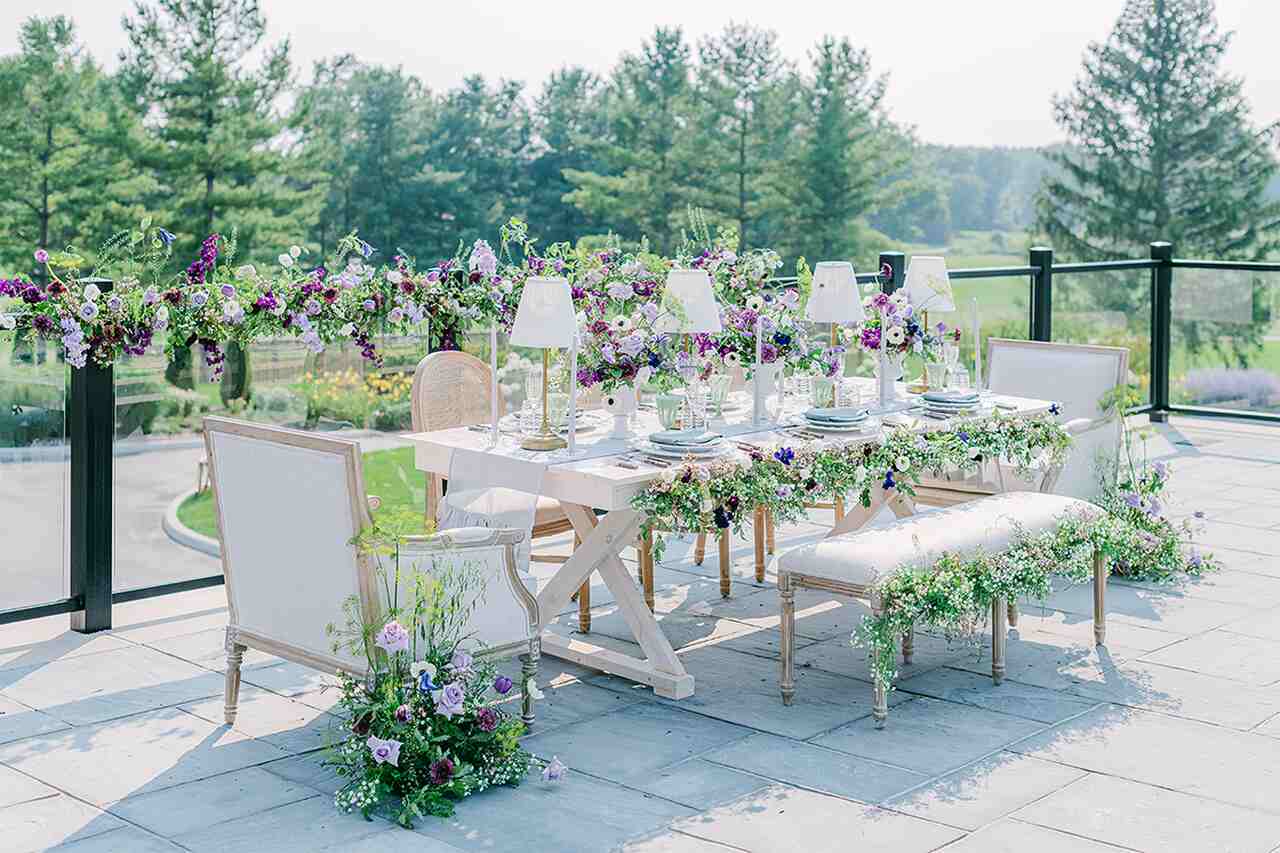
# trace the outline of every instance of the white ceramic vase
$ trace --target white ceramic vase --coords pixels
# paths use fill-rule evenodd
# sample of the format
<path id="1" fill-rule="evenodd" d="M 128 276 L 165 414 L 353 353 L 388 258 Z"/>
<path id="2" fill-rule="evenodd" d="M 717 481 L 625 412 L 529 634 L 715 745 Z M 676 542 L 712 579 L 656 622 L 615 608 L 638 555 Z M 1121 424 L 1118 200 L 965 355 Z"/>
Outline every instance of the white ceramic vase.
<path id="1" fill-rule="evenodd" d="M 606 394 L 603 401 L 605 410 L 613 416 L 613 428 L 610 438 L 625 440 L 631 437 L 630 417 L 637 407 L 636 390 L 631 386 L 621 386 L 610 393 Z"/>

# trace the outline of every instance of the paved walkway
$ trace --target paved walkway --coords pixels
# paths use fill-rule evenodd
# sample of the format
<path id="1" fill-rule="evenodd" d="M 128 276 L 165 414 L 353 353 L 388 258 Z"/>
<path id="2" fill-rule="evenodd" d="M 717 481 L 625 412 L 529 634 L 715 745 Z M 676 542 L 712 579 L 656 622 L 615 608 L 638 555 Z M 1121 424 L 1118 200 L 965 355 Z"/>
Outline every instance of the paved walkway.
<path id="1" fill-rule="evenodd" d="M 992 688 L 987 657 L 928 635 L 917 638 L 915 662 L 897 688 L 887 730 L 872 729 L 866 663 L 846 643 L 864 610 L 814 593 L 800 597 L 797 704 L 784 708 L 777 697 L 776 593 L 749 581 L 749 544 L 736 543 L 734 598 L 719 600 L 714 555 L 698 568 L 675 546 L 658 572 L 661 621 L 698 681 L 694 698 L 668 702 L 626 682 L 545 659 L 539 723 L 526 745 L 541 756 L 557 755 L 572 768 L 565 782 L 491 791 L 462 803 L 454 820 L 424 820 L 414 832 L 337 813 L 330 802 L 336 779 L 320 763 L 334 694 L 321 692 L 324 676 L 250 652 L 238 726 L 221 726 L 223 598 L 218 588 L 120 606 L 115 632 L 88 637 L 65 633 L 65 617 L 0 628 L 0 848 L 12 852 L 62 845 L 66 851 L 518 851 L 984 851 L 1275 851 L 1280 841 L 1280 431 L 1183 419 L 1153 443 L 1153 454 L 1174 457 L 1182 508 L 1207 512 L 1210 544 L 1228 565 L 1220 576 L 1167 589 L 1112 581 L 1108 594 L 1110 646 L 1099 653 L 1091 644 L 1091 599 L 1087 587 L 1056 592 L 1045 605 L 1028 605 L 1008 645 L 1009 680 Z M 598 587 L 595 639 L 625 648 L 625 630 Z M 817 534 L 817 527 L 784 531 L 790 541 Z"/>

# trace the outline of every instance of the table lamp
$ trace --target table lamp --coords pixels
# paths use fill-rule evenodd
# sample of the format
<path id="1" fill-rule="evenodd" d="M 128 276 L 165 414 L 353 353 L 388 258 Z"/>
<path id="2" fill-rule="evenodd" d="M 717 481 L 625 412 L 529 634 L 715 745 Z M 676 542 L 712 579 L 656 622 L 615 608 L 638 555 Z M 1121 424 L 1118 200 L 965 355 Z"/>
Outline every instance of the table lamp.
<path id="1" fill-rule="evenodd" d="M 685 349 L 691 356 L 692 336 L 699 333 L 718 333 L 722 331 L 719 307 L 716 300 L 709 272 L 699 269 L 672 269 L 668 274 L 662 300 L 664 312 L 655 324 L 656 331 L 688 335 Z M 692 398 L 690 394 L 689 405 L 690 421 L 693 414 Z M 685 376 L 686 382 L 692 382 L 694 377 Z"/>
<path id="2" fill-rule="evenodd" d="M 550 349 L 570 347 L 577 330 L 569 282 L 566 278 L 532 277 L 525 282 L 510 337 L 510 344 L 518 346 L 543 348 L 542 421 L 539 432 L 525 437 L 520 444 L 525 450 L 548 451 L 565 447 L 567 442 L 551 430 L 548 408 Z"/>
<path id="3" fill-rule="evenodd" d="M 940 256 L 914 256 L 909 263 L 904 285 L 906 294 L 914 309 L 923 312 L 923 326 L 928 327 L 928 311 L 952 312 L 956 310 L 953 293 L 944 258 Z"/>
<path id="4" fill-rule="evenodd" d="M 843 323 L 861 323 L 865 316 L 853 266 L 847 262 L 826 261 L 818 263 L 814 268 L 812 286 L 805 309 L 805 317 L 811 321 L 831 323 L 831 347 L 837 345 L 837 326 Z"/>

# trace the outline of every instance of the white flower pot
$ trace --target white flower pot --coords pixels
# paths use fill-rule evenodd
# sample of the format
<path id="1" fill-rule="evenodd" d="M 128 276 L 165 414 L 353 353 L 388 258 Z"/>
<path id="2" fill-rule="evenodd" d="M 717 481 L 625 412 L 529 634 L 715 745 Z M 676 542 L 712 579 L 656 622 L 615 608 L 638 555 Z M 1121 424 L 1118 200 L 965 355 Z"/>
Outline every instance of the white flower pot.
<path id="1" fill-rule="evenodd" d="M 613 416 L 613 430 L 610 437 L 623 440 L 631 438 L 632 433 L 630 427 L 630 415 L 636 410 L 637 404 L 636 390 L 630 386 L 623 386 L 610 393 L 606 394 L 603 401 L 605 410 Z"/>

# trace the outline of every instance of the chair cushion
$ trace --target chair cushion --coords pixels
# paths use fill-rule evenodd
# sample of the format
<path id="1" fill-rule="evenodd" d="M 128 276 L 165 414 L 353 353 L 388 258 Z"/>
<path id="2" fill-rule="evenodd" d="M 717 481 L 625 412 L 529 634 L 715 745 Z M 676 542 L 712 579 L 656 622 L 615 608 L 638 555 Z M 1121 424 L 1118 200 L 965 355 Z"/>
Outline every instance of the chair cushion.
<path id="1" fill-rule="evenodd" d="M 930 565 L 945 553 L 969 555 L 982 551 L 991 553 L 1006 549 L 1020 534 L 1034 534 L 1051 529 L 1068 513 L 1097 514 L 1101 512 L 1095 505 L 1072 498 L 1034 492 L 1010 492 L 982 498 L 951 507 L 925 510 L 885 525 L 838 535 L 790 550 L 779 557 L 778 570 L 865 586 L 871 586 L 877 578 L 903 564 Z"/>

